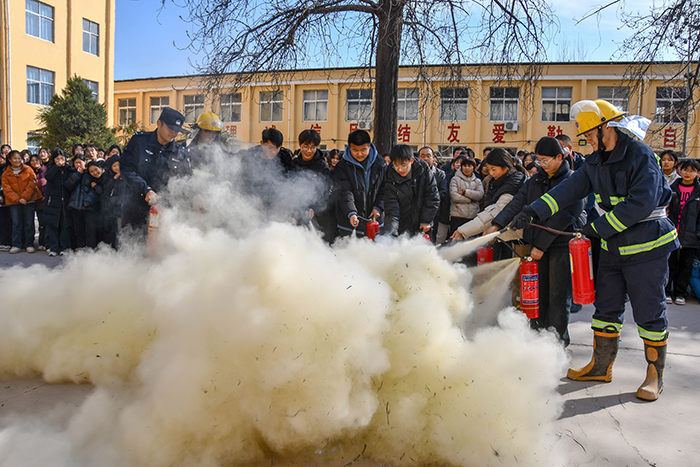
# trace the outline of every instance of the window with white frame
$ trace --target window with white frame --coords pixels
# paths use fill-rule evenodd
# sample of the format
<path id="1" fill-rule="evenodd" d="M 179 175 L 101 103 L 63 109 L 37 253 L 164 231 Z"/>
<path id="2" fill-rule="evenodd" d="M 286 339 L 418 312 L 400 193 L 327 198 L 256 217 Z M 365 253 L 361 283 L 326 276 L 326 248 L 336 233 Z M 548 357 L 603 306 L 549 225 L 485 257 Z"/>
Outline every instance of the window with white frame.
<path id="1" fill-rule="evenodd" d="M 197 118 L 204 112 L 204 107 L 205 95 L 187 95 L 183 97 L 185 122 L 190 123 L 195 123 Z"/>
<path id="2" fill-rule="evenodd" d="M 118 99 L 118 125 L 130 125 L 136 123 L 136 98 L 129 98 L 125 99 Z"/>
<path id="3" fill-rule="evenodd" d="M 305 90 L 303 93 L 303 121 L 327 121 L 328 109 L 328 90 Z"/>
<path id="4" fill-rule="evenodd" d="M 419 112 L 419 92 L 417 88 L 406 88 L 404 89 L 398 89 L 397 100 L 397 115 L 399 121 L 417 121 Z"/>
<path id="5" fill-rule="evenodd" d="M 40 135 L 33 133 L 27 133 L 27 138 L 26 147 L 30 152 L 32 154 L 38 154 L 41 147 L 39 139 Z"/>
<path id="6" fill-rule="evenodd" d="M 513 87 L 490 87 L 490 121 L 495 122 L 518 122 L 519 88 Z"/>
<path id="7" fill-rule="evenodd" d="M 165 107 L 169 106 L 169 96 L 165 96 L 161 97 L 150 97 L 150 124 L 155 125 L 162 111 Z"/>
<path id="8" fill-rule="evenodd" d="M 27 66 L 27 102 L 32 104 L 49 105 L 50 102 L 54 94 L 54 84 L 55 80 L 54 76 L 54 72 L 35 67 Z"/>
<path id="9" fill-rule="evenodd" d="M 241 93 L 232 93 L 228 94 L 224 94 L 220 96 L 220 108 L 221 120 L 224 122 L 241 122 L 242 108 L 242 98 Z"/>
<path id="10" fill-rule="evenodd" d="M 259 122 L 281 122 L 283 118 L 283 103 L 284 93 L 280 91 L 261 91 L 259 95 Z"/>
<path id="11" fill-rule="evenodd" d="M 570 122 L 570 112 L 572 93 L 572 87 L 542 87 L 542 107 L 541 122 Z"/>
<path id="12" fill-rule="evenodd" d="M 54 43 L 54 8 L 51 6 L 36 0 L 26 0 L 25 5 L 26 35 L 37 37 Z"/>
<path id="13" fill-rule="evenodd" d="M 99 55 L 99 26 L 98 24 L 83 18 L 83 51 L 97 56 Z"/>
<path id="14" fill-rule="evenodd" d="M 655 123 L 681 123 L 685 122 L 686 112 L 685 102 L 687 96 L 685 88 L 679 87 L 657 87 L 656 92 L 656 102 Z"/>
<path id="15" fill-rule="evenodd" d="M 98 82 L 85 79 L 83 79 L 83 81 L 87 87 L 91 90 L 93 99 L 98 102 L 99 92 L 99 84 Z"/>
<path id="16" fill-rule="evenodd" d="M 598 87 L 598 93 L 597 98 L 608 101 L 622 111 L 628 111 L 629 105 L 629 97 L 630 91 L 628 87 L 602 87 Z"/>
<path id="17" fill-rule="evenodd" d="M 468 104 L 469 88 L 441 88 L 440 93 L 440 121 L 466 121 L 468 113 Z"/>
<path id="18" fill-rule="evenodd" d="M 347 90 L 347 102 L 346 121 L 354 121 L 358 122 L 363 121 L 370 121 L 372 117 L 372 105 L 373 93 L 371 89 L 365 89 L 361 90 Z"/>

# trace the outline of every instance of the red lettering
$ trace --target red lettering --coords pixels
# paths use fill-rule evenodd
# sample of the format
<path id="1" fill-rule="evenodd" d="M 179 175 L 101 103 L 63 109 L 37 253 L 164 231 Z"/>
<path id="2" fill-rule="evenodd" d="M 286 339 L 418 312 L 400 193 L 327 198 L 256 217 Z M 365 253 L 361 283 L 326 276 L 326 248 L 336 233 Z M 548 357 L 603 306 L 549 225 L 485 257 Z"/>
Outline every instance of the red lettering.
<path id="1" fill-rule="evenodd" d="M 505 126 L 504 122 L 499 124 L 494 124 L 493 132 L 494 136 L 495 137 L 491 140 L 495 143 L 505 143 L 504 139 L 503 138 L 505 134 Z"/>
<path id="2" fill-rule="evenodd" d="M 450 133 L 448 137 L 448 142 L 453 143 L 459 143 L 460 141 L 458 135 L 458 131 L 461 127 L 458 125 L 453 123 L 447 127 L 450 131 Z"/>
<path id="3" fill-rule="evenodd" d="M 409 125 L 405 124 L 407 125 L 399 125 L 398 130 L 397 140 L 400 142 L 410 142 L 410 133 L 411 129 Z"/>
<path id="4" fill-rule="evenodd" d="M 674 128 L 667 128 L 664 132 L 664 147 L 669 148 L 675 148 L 676 146 L 676 129 Z"/>

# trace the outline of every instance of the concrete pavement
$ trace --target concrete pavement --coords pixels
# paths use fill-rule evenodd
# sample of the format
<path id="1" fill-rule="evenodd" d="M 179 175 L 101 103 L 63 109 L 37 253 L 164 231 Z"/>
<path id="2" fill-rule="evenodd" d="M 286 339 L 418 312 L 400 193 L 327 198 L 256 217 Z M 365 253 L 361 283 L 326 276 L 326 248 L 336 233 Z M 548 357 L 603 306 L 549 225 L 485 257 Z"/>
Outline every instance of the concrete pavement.
<path id="1" fill-rule="evenodd" d="M 566 452 L 566 466 L 654 466 L 659 467 L 700 466 L 700 337 L 700 302 L 691 297 L 685 306 L 668 305 L 670 330 L 664 392 L 658 401 L 652 403 L 636 400 L 635 393 L 645 376 L 646 365 L 643 353 L 643 344 L 637 333 L 629 304 L 622 333 L 619 353 L 614 368 L 612 383 L 574 382 L 562 377 L 559 389 L 565 400 L 564 411 L 554 427 L 558 438 L 556 448 Z M 14 416 L 45 415 L 60 405 L 67 420 L 71 410 L 76 410 L 93 389 L 87 385 L 49 385 L 37 380 L 0 380 L 0 429 L 4 428 Z M 589 322 L 594 308 L 587 304 L 580 312 L 572 315 L 570 328 L 571 340 L 569 351 L 573 366 L 583 366 L 589 361 L 592 351 L 592 333 Z M 61 263 L 61 258 L 49 258 L 43 251 L 32 254 L 21 253 L 15 256 L 0 252 L 0 268 L 21 262 L 26 265 L 41 263 L 52 267 Z"/>

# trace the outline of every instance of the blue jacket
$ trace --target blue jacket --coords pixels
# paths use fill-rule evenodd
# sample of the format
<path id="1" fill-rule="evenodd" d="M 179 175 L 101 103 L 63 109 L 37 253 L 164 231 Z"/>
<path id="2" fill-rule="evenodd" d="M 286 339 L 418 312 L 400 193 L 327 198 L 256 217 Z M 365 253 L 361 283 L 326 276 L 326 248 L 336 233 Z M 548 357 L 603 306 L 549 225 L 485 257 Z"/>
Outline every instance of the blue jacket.
<path id="1" fill-rule="evenodd" d="M 635 263 L 667 254 L 679 247 L 676 230 L 665 214 L 665 208 L 671 200 L 671 191 L 663 176 L 658 159 L 649 146 L 618 131 L 618 142 L 606 159 L 600 151 L 587 156 L 584 165 L 566 180 L 531 204 L 539 219 L 543 220 L 594 192 L 599 206 L 607 213 L 591 223 L 593 228 L 601 237 L 601 249 L 610 255 L 609 260 L 627 263 Z"/>
<path id="2" fill-rule="evenodd" d="M 383 226 L 385 179 L 387 167 L 384 159 L 380 157 L 374 145 L 370 143 L 370 150 L 367 160 L 367 171 L 360 162 L 353 158 L 347 146 L 341 159 L 337 164 L 333 172 L 334 181 L 337 192 L 337 217 L 338 227 L 342 230 L 349 231 L 353 230 L 348 219 L 353 213 L 363 218 L 368 218 L 375 207 L 382 213 L 378 221 Z M 365 223 L 361 221 L 357 229 L 360 234 L 365 232 Z"/>
<path id="3" fill-rule="evenodd" d="M 574 173 L 570 168 L 568 163 L 565 159 L 555 174 L 551 178 L 542 168 L 522 185 L 517 194 L 493 220 L 491 225 L 496 225 L 500 229 L 508 225 L 517 214 L 522 211 L 525 205 L 534 201 L 570 177 Z M 581 215 L 584 205 L 583 199 L 572 203 L 543 222 L 542 225 L 561 231 L 574 231 L 573 226 Z M 523 231 L 523 239 L 534 247 L 546 252 L 551 245 L 567 245 L 571 237 L 552 233 L 537 227 L 528 226 Z"/>

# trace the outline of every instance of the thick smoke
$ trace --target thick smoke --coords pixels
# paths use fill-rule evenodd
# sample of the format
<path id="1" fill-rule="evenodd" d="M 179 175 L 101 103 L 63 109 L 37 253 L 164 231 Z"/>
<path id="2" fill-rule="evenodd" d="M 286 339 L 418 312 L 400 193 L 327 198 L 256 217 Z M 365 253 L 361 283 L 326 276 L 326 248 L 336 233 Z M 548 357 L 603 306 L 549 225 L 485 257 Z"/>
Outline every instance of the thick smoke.
<path id="1" fill-rule="evenodd" d="M 470 294 L 471 272 L 447 261 L 422 238 L 373 243 L 365 239 L 343 239 L 330 248 L 310 229 L 293 225 L 291 211 L 303 212 L 318 191 L 312 179 L 292 181 L 271 180 L 271 188 L 284 187 L 285 208 L 264 206 L 252 193 L 241 192 L 241 163 L 233 161 L 211 179 L 195 178 L 171 182 L 161 226 L 161 259 L 145 260 L 138 246 L 128 246 L 118 253 L 106 249 L 74 255 L 54 271 L 43 267 L 0 269 L 0 378 L 41 377 L 50 382 L 92 383 L 96 388 L 76 413 L 60 409 L 44 419 L 0 420 L 0 466 L 68 465 L 143 466 L 312 464 L 343 465 L 362 459 L 390 465 L 552 465 L 558 462 L 552 425 L 562 406 L 556 388 L 566 357 L 553 334 L 530 331 L 523 314 L 508 308 L 496 316 L 493 308 L 503 306 L 514 269 L 508 262 L 504 279 L 496 284 L 481 279 L 480 294 Z M 191 202 L 197 194 L 205 200 L 205 210 L 193 212 Z M 489 308 L 487 319 L 479 320 L 475 297 Z"/>

